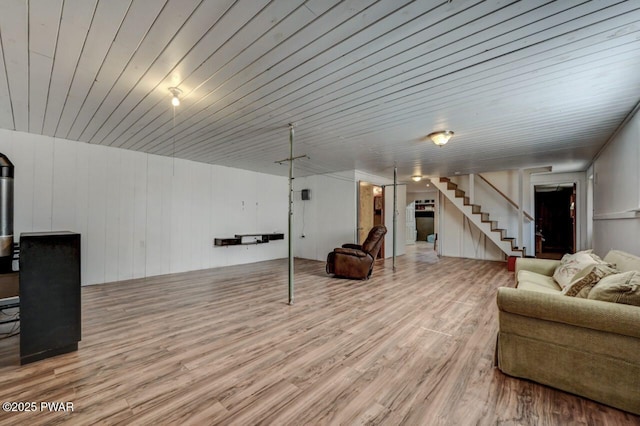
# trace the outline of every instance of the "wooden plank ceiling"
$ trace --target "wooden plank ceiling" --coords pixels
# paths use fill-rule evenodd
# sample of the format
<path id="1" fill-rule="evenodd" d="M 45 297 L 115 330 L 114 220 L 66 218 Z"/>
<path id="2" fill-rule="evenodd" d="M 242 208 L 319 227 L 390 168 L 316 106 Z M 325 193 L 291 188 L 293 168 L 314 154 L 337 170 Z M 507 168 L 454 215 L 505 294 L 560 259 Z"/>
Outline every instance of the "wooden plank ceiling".
<path id="1" fill-rule="evenodd" d="M 296 162 L 295 174 L 299 176 L 353 169 L 389 176 L 395 163 L 404 181 L 414 174 L 443 175 L 552 165 L 555 171 L 583 170 L 640 99 L 640 1 L 609 1 L 349 0 L 1 0 L 0 7 L 0 127 L 9 129 L 282 175 L 289 169 L 273 162 L 288 157 L 288 122 L 296 123 L 296 155 L 307 154 L 309 159 Z M 444 129 L 456 131 L 450 144 L 440 148 L 424 139 L 429 132 Z M 179 87 L 183 103 L 174 112 L 168 87 Z"/>

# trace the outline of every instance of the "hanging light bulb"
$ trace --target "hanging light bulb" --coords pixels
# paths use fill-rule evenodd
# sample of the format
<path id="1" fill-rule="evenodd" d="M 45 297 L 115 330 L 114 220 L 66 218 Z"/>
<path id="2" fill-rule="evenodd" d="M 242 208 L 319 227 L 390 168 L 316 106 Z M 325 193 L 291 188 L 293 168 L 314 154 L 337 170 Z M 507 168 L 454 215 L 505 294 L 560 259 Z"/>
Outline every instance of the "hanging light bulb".
<path id="1" fill-rule="evenodd" d="M 172 95 L 172 97 L 171 102 L 174 107 L 176 107 L 180 105 L 180 96 L 182 93 L 182 91 L 176 87 L 170 87 L 169 90 Z"/>

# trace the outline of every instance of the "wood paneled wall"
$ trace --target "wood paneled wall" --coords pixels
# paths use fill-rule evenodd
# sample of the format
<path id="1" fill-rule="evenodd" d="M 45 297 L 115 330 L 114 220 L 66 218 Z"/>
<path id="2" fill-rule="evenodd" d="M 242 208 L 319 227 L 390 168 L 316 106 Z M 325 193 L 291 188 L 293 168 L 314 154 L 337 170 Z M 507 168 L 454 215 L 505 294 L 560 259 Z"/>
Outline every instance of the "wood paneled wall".
<path id="1" fill-rule="evenodd" d="M 212 246 L 213 237 L 255 232 L 285 232 L 287 227 L 287 181 L 282 177 L 101 146 L 0 129 L 0 150 L 15 164 L 15 209 L 14 232 L 16 238 L 24 231 L 72 230 L 82 234 L 82 280 L 84 285 L 286 257 L 287 243 L 279 240 L 263 245 L 222 248 Z"/>
<path id="2" fill-rule="evenodd" d="M 593 243 L 595 251 L 604 255 L 612 248 L 622 249 L 640 256 L 640 242 L 636 236 L 640 233 L 640 114 L 636 113 L 620 130 L 615 137 L 600 154 L 593 164 L 594 212 L 593 237 Z"/>

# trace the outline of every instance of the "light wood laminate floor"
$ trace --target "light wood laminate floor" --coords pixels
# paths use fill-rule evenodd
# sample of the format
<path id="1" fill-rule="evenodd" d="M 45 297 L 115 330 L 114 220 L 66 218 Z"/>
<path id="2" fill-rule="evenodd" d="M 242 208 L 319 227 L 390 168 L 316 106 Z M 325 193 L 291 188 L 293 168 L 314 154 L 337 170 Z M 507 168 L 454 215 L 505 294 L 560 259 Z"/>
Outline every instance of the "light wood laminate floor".
<path id="1" fill-rule="evenodd" d="M 392 271 L 391 260 L 378 261 L 370 281 L 351 281 L 327 277 L 322 262 L 296 260 L 296 304 L 287 306 L 287 259 L 94 286 L 82 288 L 83 338 L 78 351 L 20 367 L 18 337 L 0 340 L 0 401 L 72 401 L 74 412 L 0 413 L 0 425 L 74 424 L 239 424 L 307 425 L 311 424 L 466 425 L 640 425 L 639 417 L 537 384 L 505 376 L 493 367 L 497 319 L 495 296 L 498 286 L 512 286 L 513 276 L 504 263 L 452 258 L 438 258 L 424 245 L 409 247 L 407 255 L 398 258 L 396 272 Z"/>

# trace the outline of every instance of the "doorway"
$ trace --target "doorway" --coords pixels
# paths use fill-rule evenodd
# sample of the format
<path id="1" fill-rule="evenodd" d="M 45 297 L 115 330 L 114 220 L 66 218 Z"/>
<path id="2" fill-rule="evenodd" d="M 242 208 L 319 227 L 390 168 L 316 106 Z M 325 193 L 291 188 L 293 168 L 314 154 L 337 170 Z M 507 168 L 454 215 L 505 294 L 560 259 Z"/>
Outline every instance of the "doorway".
<path id="1" fill-rule="evenodd" d="M 576 183 L 565 183 L 564 184 L 536 185 L 535 190 L 536 250 L 535 257 L 555 259 L 560 259 L 564 253 L 575 253 L 576 249 Z"/>
<path id="2" fill-rule="evenodd" d="M 358 208 L 358 244 L 362 244 L 367 237 L 369 232 L 373 226 L 384 224 L 384 192 L 382 187 L 360 180 L 358 190 L 358 197 L 359 201 Z M 377 258 L 384 258 L 384 240 L 378 254 Z"/>
<path id="3" fill-rule="evenodd" d="M 427 198 L 429 199 L 415 200 L 416 241 L 422 241 L 433 242 L 433 238 L 435 234 L 435 198 Z"/>

